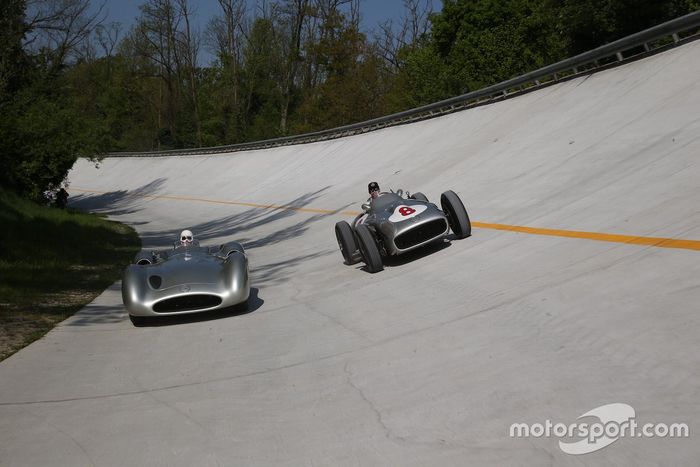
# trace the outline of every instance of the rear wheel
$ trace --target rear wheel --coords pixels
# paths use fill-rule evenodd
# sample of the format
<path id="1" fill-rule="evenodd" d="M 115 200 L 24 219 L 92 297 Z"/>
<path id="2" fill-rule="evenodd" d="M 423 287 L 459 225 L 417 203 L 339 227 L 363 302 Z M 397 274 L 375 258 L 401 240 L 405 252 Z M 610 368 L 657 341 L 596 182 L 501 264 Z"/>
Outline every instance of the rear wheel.
<path id="1" fill-rule="evenodd" d="M 445 192 L 441 196 L 441 202 L 442 208 L 447 217 L 450 227 L 455 235 L 460 239 L 465 238 L 471 235 L 471 224 L 466 209 L 457 194 L 450 190 Z"/>
<path id="2" fill-rule="evenodd" d="M 410 197 L 410 199 L 413 199 L 424 202 L 429 202 L 427 197 L 422 193 L 420 192 L 415 192 L 417 193 L 413 193 Z"/>
<path id="3" fill-rule="evenodd" d="M 366 266 L 367 271 L 374 273 L 383 270 L 383 265 L 382 258 L 373 235 L 367 226 L 361 224 L 356 227 L 356 231 L 359 248 Z"/>
<path id="4" fill-rule="evenodd" d="M 351 265 L 357 263 L 361 258 L 361 256 L 354 235 L 350 226 L 346 221 L 341 221 L 335 224 L 335 232 L 338 244 L 344 259 L 346 265 Z"/>

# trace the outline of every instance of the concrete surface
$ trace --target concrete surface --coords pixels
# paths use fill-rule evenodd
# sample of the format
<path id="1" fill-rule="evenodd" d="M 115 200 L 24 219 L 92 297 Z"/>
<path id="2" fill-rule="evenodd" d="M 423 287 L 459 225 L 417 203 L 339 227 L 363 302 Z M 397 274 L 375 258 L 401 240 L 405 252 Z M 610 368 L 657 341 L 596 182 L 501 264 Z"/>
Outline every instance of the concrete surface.
<path id="1" fill-rule="evenodd" d="M 164 465 L 691 465 L 700 458 L 696 432 L 700 427 L 700 358 L 696 349 L 700 333 L 700 252 L 477 229 L 470 238 L 394 263 L 375 276 L 342 264 L 332 227 L 342 214 L 261 208 L 221 202 L 245 202 L 333 210 L 358 210 L 371 179 L 387 187 L 421 191 L 435 201 L 443 190 L 453 189 L 462 197 L 474 221 L 646 236 L 700 239 L 700 41 L 649 58 L 502 102 L 427 121 L 328 142 L 225 155 L 170 158 L 110 158 L 99 166 L 80 160 L 70 174 L 72 206 L 94 210 L 135 226 L 148 247 L 169 244 L 182 228 L 191 228 L 203 243 L 235 238 L 248 245 L 255 292 L 251 313 L 237 316 L 218 315 L 134 329 L 121 304 L 118 284 L 39 341 L 0 363 L 0 465 Z M 624 438 L 595 453 L 575 457 L 560 451 L 556 438 L 509 438 L 511 423 L 572 422 L 594 407 L 616 402 L 632 405 L 640 422 L 688 422 L 691 439 Z"/>

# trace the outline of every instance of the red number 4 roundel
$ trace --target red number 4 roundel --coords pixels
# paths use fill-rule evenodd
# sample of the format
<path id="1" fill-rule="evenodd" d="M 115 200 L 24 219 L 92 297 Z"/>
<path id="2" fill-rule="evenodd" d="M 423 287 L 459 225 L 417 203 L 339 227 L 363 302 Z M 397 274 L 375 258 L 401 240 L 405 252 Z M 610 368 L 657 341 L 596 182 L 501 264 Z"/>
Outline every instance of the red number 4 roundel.
<path id="1" fill-rule="evenodd" d="M 416 212 L 416 210 L 410 207 L 404 206 L 399 209 L 399 213 L 403 216 L 408 216 Z"/>

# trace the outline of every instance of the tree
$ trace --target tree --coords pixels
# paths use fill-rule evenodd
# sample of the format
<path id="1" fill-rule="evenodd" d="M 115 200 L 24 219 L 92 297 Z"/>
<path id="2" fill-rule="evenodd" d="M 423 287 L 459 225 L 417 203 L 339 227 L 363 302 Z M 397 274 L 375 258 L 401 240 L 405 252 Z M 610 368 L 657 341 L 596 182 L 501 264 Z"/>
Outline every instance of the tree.
<path id="1" fill-rule="evenodd" d="M 27 42 L 25 46 L 29 48 L 32 52 L 41 56 L 50 72 L 55 73 L 67 64 L 68 59 L 77 60 L 81 55 L 81 47 L 88 39 L 96 28 L 103 22 L 102 6 L 95 13 L 90 13 L 90 0 L 27 0 L 26 21 Z"/>
<path id="2" fill-rule="evenodd" d="M 433 8 L 431 0 L 404 0 L 404 13 L 397 25 L 390 21 L 379 24 L 380 33 L 376 34 L 374 41 L 379 52 L 389 68 L 388 83 L 385 99 L 385 112 L 395 112 L 408 109 L 429 102 L 433 102 L 448 96 L 450 87 L 444 84 L 449 80 L 443 61 L 429 45 Z"/>
<path id="3" fill-rule="evenodd" d="M 28 4 L 21 1 L 11 0 L 2 3 L 2 41 L 0 45 L 0 72 L 2 91 L 0 95 L 0 154 L 2 166 L 2 185 L 27 196 L 37 198 L 47 188 L 54 187 L 63 182 L 68 171 L 78 156 L 96 157 L 103 149 L 97 125 L 87 120 L 71 98 L 71 90 L 62 73 L 71 55 L 85 39 L 88 30 L 95 25 L 96 17 L 85 12 L 85 2 L 77 0 L 65 0 L 61 9 L 55 1 L 33 1 Z"/>
<path id="4" fill-rule="evenodd" d="M 425 39 L 430 31 L 430 16 L 433 12 L 432 0 L 404 0 L 404 13 L 397 27 L 391 19 L 379 24 L 380 33 L 375 35 L 375 42 L 381 55 L 397 73 L 404 67 L 406 55 L 417 48 L 421 40 Z"/>
<path id="5" fill-rule="evenodd" d="M 456 76 L 460 87 L 451 89 L 456 94 L 471 91 L 518 75 L 564 58 L 564 40 L 556 28 L 555 11 L 540 0 L 508 0 L 504 1 L 482 0 L 471 2 L 448 0 L 444 4 L 443 11 L 433 17 L 433 46 L 440 57 L 445 60 L 451 75 Z"/>
<path id="6" fill-rule="evenodd" d="M 10 94 L 20 86 L 22 77 L 29 65 L 28 58 L 21 47 L 25 31 L 23 20 L 25 5 L 24 0 L 8 0 L 0 4 L 0 105 L 9 98 Z"/>
<path id="7" fill-rule="evenodd" d="M 199 75 L 197 60 L 199 45 L 199 37 L 192 27 L 191 21 L 193 13 L 187 0 L 149 0 L 140 7 L 141 14 L 135 27 L 127 38 L 127 45 L 123 50 L 131 55 L 133 61 L 144 60 L 143 70 L 157 70 L 154 76 L 160 77 L 157 102 L 159 135 L 158 140 L 158 147 L 176 147 L 202 145 L 202 136 L 198 87 Z"/>
<path id="8" fill-rule="evenodd" d="M 208 26 L 205 37 L 205 42 L 209 49 L 218 58 L 218 66 L 214 66 L 205 72 L 204 84 L 208 90 L 205 94 L 205 98 L 209 116 L 206 123 L 208 134 L 217 133 L 219 142 L 228 143 L 235 142 L 240 138 L 242 131 L 242 119 L 241 82 L 242 50 L 244 39 L 247 33 L 246 28 L 246 9 L 244 0 L 218 0 L 222 11 L 221 16 L 213 17 Z"/>
<path id="9" fill-rule="evenodd" d="M 305 49 L 305 59 L 313 69 L 314 85 L 304 89 L 302 102 L 299 107 L 294 128 L 294 132 L 309 131 L 336 126 L 368 119 L 385 113 L 385 97 L 390 76 L 390 71 L 381 57 L 376 45 L 368 43 L 366 36 L 360 32 L 358 3 L 329 0 L 324 0 L 314 3 L 313 16 L 318 19 L 316 40 L 308 43 Z"/>
<path id="10" fill-rule="evenodd" d="M 281 85 L 283 72 L 282 67 L 285 62 L 281 49 L 278 45 L 279 38 L 272 18 L 260 17 L 254 20 L 249 36 L 243 51 L 244 65 L 242 72 L 242 84 L 245 94 L 245 132 L 244 136 L 245 140 L 264 139 L 281 135 L 279 124 L 281 117 L 280 111 L 282 107 L 283 97 L 281 93 Z"/>
<path id="11" fill-rule="evenodd" d="M 557 0 L 552 2 L 552 8 L 559 12 L 560 28 L 567 33 L 568 54 L 573 55 L 587 51 L 602 45 L 643 30 L 700 8 L 700 2 L 696 0 L 651 0 L 643 2 L 628 0 Z"/>
<path id="12" fill-rule="evenodd" d="M 305 20 L 309 12 L 309 0 L 287 0 L 283 3 L 278 5 L 280 12 L 280 23 L 284 29 L 282 33 L 283 40 L 279 42 L 283 48 L 282 52 L 285 58 L 281 79 L 280 125 L 279 123 L 280 133 L 284 135 L 288 132 L 288 121 L 290 108 L 295 90 L 295 86 L 301 60 L 302 32 Z"/>
<path id="13" fill-rule="evenodd" d="M 198 146 L 202 147 L 202 136 L 199 107 L 197 65 L 197 57 L 199 50 L 199 37 L 193 31 L 191 24 L 191 11 L 187 0 L 177 0 L 177 6 L 181 17 L 183 21 L 183 29 L 176 35 L 178 48 L 181 50 L 181 55 L 183 59 L 181 66 L 183 69 L 184 81 L 190 100 L 190 104 L 196 132 L 196 141 Z"/>

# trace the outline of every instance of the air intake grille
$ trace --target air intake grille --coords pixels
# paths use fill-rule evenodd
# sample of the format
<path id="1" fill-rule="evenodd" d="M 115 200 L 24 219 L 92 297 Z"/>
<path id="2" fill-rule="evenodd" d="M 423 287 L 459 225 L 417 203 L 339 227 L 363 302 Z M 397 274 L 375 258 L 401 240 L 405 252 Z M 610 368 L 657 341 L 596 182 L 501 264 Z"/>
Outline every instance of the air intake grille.
<path id="1" fill-rule="evenodd" d="M 444 234 L 447 229 L 446 221 L 442 219 L 437 219 L 420 225 L 412 229 L 397 236 L 394 241 L 398 249 L 402 250 L 410 248 L 436 238 Z"/>
<path id="2" fill-rule="evenodd" d="M 218 306 L 223 300 L 219 297 L 214 295 L 198 294 L 172 298 L 161 301 L 155 304 L 153 307 L 154 312 L 161 313 L 170 313 L 206 309 Z"/>

